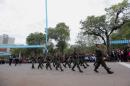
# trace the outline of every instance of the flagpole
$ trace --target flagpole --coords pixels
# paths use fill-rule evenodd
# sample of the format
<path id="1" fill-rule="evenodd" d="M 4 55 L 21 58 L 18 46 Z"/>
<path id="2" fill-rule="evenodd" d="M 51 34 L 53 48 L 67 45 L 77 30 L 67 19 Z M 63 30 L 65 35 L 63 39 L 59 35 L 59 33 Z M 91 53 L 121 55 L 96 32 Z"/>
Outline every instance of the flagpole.
<path id="1" fill-rule="evenodd" d="M 48 4 L 47 0 L 45 0 L 45 25 L 46 23 L 45 28 L 46 39 L 45 50 L 46 56 L 48 51 L 47 45 L 48 43 Z"/>

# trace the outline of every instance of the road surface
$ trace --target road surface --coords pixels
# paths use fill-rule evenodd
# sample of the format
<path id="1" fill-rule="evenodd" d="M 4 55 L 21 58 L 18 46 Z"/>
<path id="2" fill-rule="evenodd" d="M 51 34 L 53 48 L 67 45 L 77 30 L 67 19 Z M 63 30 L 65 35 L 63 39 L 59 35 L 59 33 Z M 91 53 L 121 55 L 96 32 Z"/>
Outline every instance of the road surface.
<path id="1" fill-rule="evenodd" d="M 39 71 L 37 68 L 33 70 L 31 68 L 31 64 L 25 64 L 14 66 L 14 64 L 10 67 L 8 64 L 0 65 L 0 86 L 130 86 L 130 63 L 120 63 L 116 62 L 118 63 L 107 63 L 110 68 L 111 66 L 112 71 L 114 71 L 114 74 L 107 74 L 107 72 L 103 69 L 105 68 L 100 67 L 99 69 L 99 73 L 95 73 L 93 70 L 93 68 L 94 68 L 92 63 L 88 63 L 91 65 L 86 69 L 83 69 L 84 73 L 79 73 L 77 69 L 75 70 L 77 71 L 72 71 L 68 68 L 67 68 L 63 71 L 65 72 L 57 71 L 53 68 L 53 70 L 46 70 L 45 67 L 42 71 L 41 68 Z"/>

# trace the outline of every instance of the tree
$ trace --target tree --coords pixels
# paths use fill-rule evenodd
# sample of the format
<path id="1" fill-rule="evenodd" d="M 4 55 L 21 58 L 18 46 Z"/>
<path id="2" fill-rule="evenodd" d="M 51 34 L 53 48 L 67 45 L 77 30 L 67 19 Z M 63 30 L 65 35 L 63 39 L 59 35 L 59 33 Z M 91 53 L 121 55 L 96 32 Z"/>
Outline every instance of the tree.
<path id="1" fill-rule="evenodd" d="M 128 22 L 121 27 L 117 32 L 112 34 L 111 38 L 113 39 L 111 40 L 122 40 L 120 39 L 124 40 L 123 39 L 129 40 L 130 38 L 130 19 L 129 22 Z"/>
<path id="2" fill-rule="evenodd" d="M 118 29 L 127 22 L 127 17 L 125 11 L 127 10 L 128 4 L 128 0 L 123 0 L 122 2 L 115 5 L 113 5 L 109 8 L 107 8 L 105 9 L 106 13 L 106 15 L 96 16 L 98 17 L 94 16 L 88 16 L 86 20 L 85 21 L 81 21 L 82 28 L 80 28 L 84 31 L 84 35 L 88 34 L 90 35 L 94 35 L 101 38 L 104 42 L 104 43 L 107 47 L 108 54 L 110 49 L 110 47 L 109 49 L 110 45 L 110 37 L 113 32 Z"/>
<path id="3" fill-rule="evenodd" d="M 31 54 L 28 50 L 27 48 L 12 48 L 11 50 L 11 54 L 14 55 L 19 56 L 20 53 L 22 57 L 27 57 Z"/>
<path id="4" fill-rule="evenodd" d="M 45 42 L 45 34 L 37 32 L 33 33 L 32 33 L 27 36 L 26 41 L 28 45 L 38 45 L 46 43 Z M 43 53 L 43 49 L 39 48 L 41 49 L 32 48 L 34 49 L 28 49 L 29 51 L 36 54 L 40 54 Z"/>
<path id="5" fill-rule="evenodd" d="M 30 45 L 35 45 L 44 44 L 45 42 L 45 34 L 37 32 L 33 33 L 32 33 L 28 35 L 26 39 L 26 43 Z"/>
<path id="6" fill-rule="evenodd" d="M 84 48 L 88 46 L 93 46 L 95 42 L 95 41 L 97 38 L 93 36 L 88 35 L 84 35 L 82 31 L 78 33 L 76 44 L 77 44 L 81 47 Z"/>
<path id="7" fill-rule="evenodd" d="M 63 55 L 64 50 L 67 46 L 67 42 L 70 38 L 70 34 L 69 27 L 64 23 L 61 23 L 57 24 L 55 28 L 49 28 L 48 33 L 49 33 L 49 37 L 50 39 L 54 39 L 57 43 L 57 45 L 56 45 L 58 48 L 62 53 Z"/>
<path id="8" fill-rule="evenodd" d="M 53 54 L 54 54 L 54 44 L 50 41 L 49 40 L 48 49 L 48 53 Z"/>

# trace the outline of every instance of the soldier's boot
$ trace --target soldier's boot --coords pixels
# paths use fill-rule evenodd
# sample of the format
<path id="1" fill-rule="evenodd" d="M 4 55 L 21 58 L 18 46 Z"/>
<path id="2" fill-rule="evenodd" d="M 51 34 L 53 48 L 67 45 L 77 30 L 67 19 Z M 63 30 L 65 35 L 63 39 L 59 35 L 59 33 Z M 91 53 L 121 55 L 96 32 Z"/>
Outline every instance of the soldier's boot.
<path id="1" fill-rule="evenodd" d="M 61 71 L 63 71 L 62 66 L 61 69 L 60 67 Z"/>
<path id="2" fill-rule="evenodd" d="M 58 70 L 57 66 L 55 69 Z"/>
<path id="3" fill-rule="evenodd" d="M 68 67 L 71 68 L 71 66 L 68 62 Z"/>
<path id="4" fill-rule="evenodd" d="M 34 64 L 32 64 L 32 69 L 35 69 Z"/>
<path id="5" fill-rule="evenodd" d="M 51 66 L 49 66 L 50 70 L 52 70 Z"/>
<path id="6" fill-rule="evenodd" d="M 40 68 L 43 69 L 42 66 L 42 64 L 40 64 Z"/>
<path id="7" fill-rule="evenodd" d="M 83 73 L 83 71 L 81 70 L 78 72 Z"/>
<path id="8" fill-rule="evenodd" d="M 72 71 L 76 71 L 74 69 L 76 65 L 74 64 L 73 68 L 72 66 Z"/>
<path id="9" fill-rule="evenodd" d="M 48 64 L 46 64 L 46 68 L 48 71 Z"/>
<path id="10" fill-rule="evenodd" d="M 72 70 L 73 71 L 75 71 L 73 67 Z"/>
<path id="11" fill-rule="evenodd" d="M 55 68 L 56 68 L 57 71 L 58 69 L 58 65 L 57 64 Z"/>
<path id="12" fill-rule="evenodd" d="M 111 69 L 107 68 L 106 68 L 107 73 L 110 74 L 112 74 L 115 73 L 109 70 Z"/>
<path id="13" fill-rule="evenodd" d="M 38 64 L 38 70 L 40 68 L 40 64 Z"/>
<path id="14" fill-rule="evenodd" d="M 66 63 L 62 65 L 65 67 L 66 69 Z"/>
<path id="15" fill-rule="evenodd" d="M 83 72 L 80 68 L 78 64 L 77 67 L 78 68 L 80 73 L 84 73 Z"/>
<path id="16" fill-rule="evenodd" d="M 96 70 L 98 69 L 94 69 L 94 70 L 96 73 L 100 72 Z"/>
<path id="17" fill-rule="evenodd" d="M 55 66 L 54 61 L 52 64 L 54 68 Z"/>
<path id="18" fill-rule="evenodd" d="M 95 66 L 94 70 L 97 74 L 99 71 L 97 70 L 98 68 L 99 67 Z"/>
<path id="19" fill-rule="evenodd" d="M 41 66 L 44 67 L 44 64 L 42 62 Z"/>
<path id="20" fill-rule="evenodd" d="M 87 68 L 83 63 L 83 67 L 86 69 Z"/>

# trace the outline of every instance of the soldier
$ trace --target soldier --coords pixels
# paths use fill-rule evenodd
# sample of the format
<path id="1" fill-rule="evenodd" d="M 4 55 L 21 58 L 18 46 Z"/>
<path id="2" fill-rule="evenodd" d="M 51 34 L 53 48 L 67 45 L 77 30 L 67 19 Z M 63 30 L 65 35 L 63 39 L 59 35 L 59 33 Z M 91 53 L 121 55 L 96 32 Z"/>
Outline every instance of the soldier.
<path id="1" fill-rule="evenodd" d="M 95 52 L 96 56 L 95 68 L 94 71 L 98 73 L 98 71 L 97 70 L 100 65 L 102 65 L 106 70 L 108 74 L 113 74 L 113 72 L 109 70 L 111 69 L 109 68 L 108 68 L 104 60 L 103 61 L 104 54 L 102 50 L 101 49 L 101 45 L 100 44 L 96 44 L 96 48 Z"/>
<path id="2" fill-rule="evenodd" d="M 56 69 L 57 71 L 59 67 L 62 72 L 63 70 L 61 64 L 61 59 L 59 55 L 56 57 L 56 63 L 55 61 L 56 65 L 55 67 Z"/>
<path id="3" fill-rule="evenodd" d="M 35 68 L 34 64 L 36 60 L 35 59 L 32 55 L 31 59 L 32 65 L 32 69 L 36 69 Z"/>
<path id="4" fill-rule="evenodd" d="M 49 67 L 50 69 L 51 70 L 52 70 L 51 65 L 51 60 L 50 56 L 46 56 L 46 69 L 48 70 Z"/>
<path id="5" fill-rule="evenodd" d="M 19 60 L 17 56 L 15 59 L 15 67 L 19 62 Z"/>
<path id="6" fill-rule="evenodd" d="M 67 64 L 70 69 L 71 67 L 71 61 L 70 63 L 71 59 L 70 61 L 70 56 L 66 55 L 65 56 L 63 67 L 64 65 L 65 69 Z"/>
<path id="7" fill-rule="evenodd" d="M 41 68 L 42 70 L 43 63 L 42 65 L 43 61 L 43 59 L 40 55 L 38 58 L 38 69 Z"/>
<path id="8" fill-rule="evenodd" d="M 57 57 L 53 56 L 52 61 L 53 67 L 56 67 L 56 58 Z"/>
<path id="9" fill-rule="evenodd" d="M 85 63 L 85 56 L 82 54 L 79 55 L 80 65 L 82 66 L 86 69 L 89 65 L 88 65 L 86 61 Z"/>
<path id="10" fill-rule="evenodd" d="M 12 60 L 12 56 L 10 56 L 9 61 L 9 66 L 11 66 L 12 62 L 13 58 Z"/>
<path id="11" fill-rule="evenodd" d="M 84 72 L 80 69 L 79 62 L 79 57 L 74 50 L 73 57 L 73 64 L 74 64 L 72 68 L 73 71 L 76 71 L 74 69 L 77 65 L 77 68 L 80 70 L 78 71 L 82 73 Z"/>

